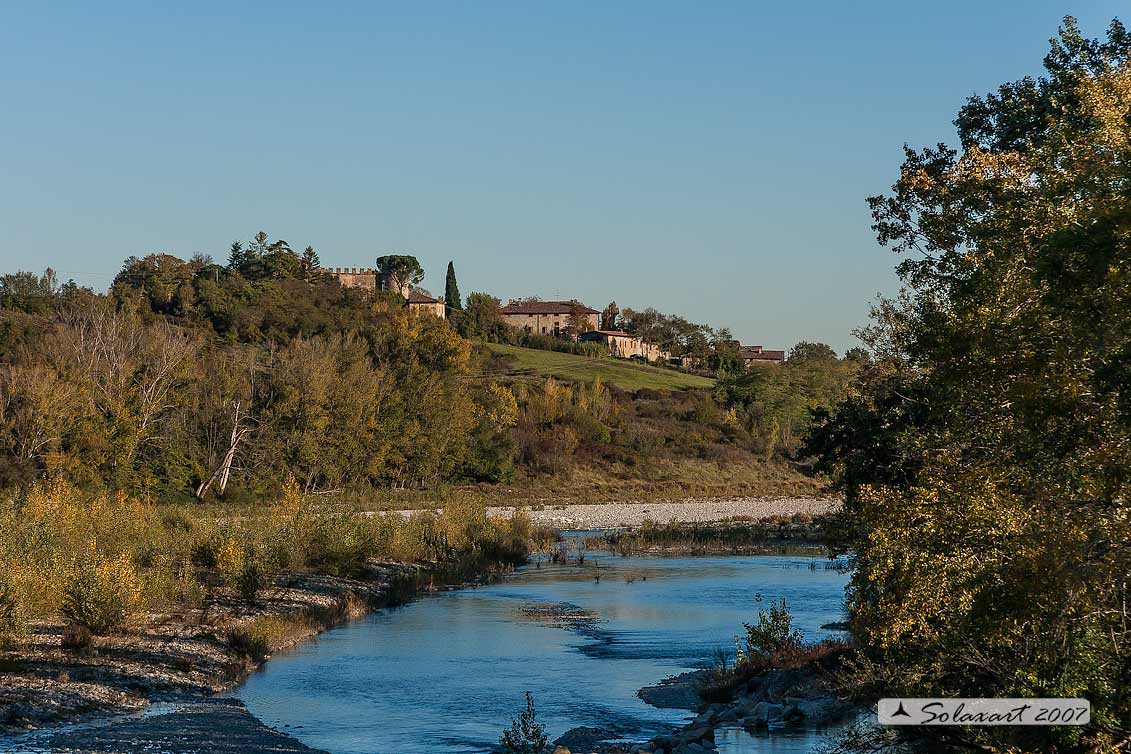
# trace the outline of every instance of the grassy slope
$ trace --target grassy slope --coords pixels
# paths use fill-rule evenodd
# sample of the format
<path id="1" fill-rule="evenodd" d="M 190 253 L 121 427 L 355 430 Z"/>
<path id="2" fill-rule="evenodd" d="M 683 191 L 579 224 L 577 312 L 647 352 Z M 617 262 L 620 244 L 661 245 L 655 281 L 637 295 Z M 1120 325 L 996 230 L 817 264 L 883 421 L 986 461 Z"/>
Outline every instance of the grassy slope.
<path id="1" fill-rule="evenodd" d="M 599 359 L 563 353 L 492 343 L 486 345 L 492 352 L 506 357 L 516 372 L 534 372 L 569 380 L 590 381 L 599 378 L 605 383 L 630 391 L 646 388 L 661 390 L 681 390 L 693 388 L 710 388 L 715 384 L 713 379 L 611 358 Z"/>

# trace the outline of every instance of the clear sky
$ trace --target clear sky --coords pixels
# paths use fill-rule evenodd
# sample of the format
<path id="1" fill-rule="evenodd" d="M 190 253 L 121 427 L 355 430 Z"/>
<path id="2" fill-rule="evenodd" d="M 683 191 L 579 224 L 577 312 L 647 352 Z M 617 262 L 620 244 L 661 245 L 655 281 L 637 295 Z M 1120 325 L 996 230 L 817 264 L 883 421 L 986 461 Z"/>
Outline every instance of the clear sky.
<path id="1" fill-rule="evenodd" d="M 895 255 L 874 243 L 865 197 L 890 187 L 901 159 L 901 146 L 953 141 L 952 118 L 966 97 L 1037 70 L 1063 14 L 1076 15 L 1089 36 L 1100 36 L 1118 11 L 1117 2 L 778 2 L 526 2 L 188 3 L 160 10 L 157 3 L 3 3 L 0 13 L 0 270 L 57 268 L 62 275 L 103 290 L 125 257 L 161 251 L 187 258 L 199 250 L 224 261 L 229 243 L 263 230 L 300 248 L 314 244 L 326 266 L 368 266 L 381 253 L 415 253 L 428 271 L 424 286 L 442 293 L 445 264 L 454 259 L 461 288 L 501 296 L 576 297 L 591 305 L 650 306 L 730 329 L 745 342 L 784 348 L 799 340 L 822 340 L 843 352 L 877 292 L 893 293 Z"/>

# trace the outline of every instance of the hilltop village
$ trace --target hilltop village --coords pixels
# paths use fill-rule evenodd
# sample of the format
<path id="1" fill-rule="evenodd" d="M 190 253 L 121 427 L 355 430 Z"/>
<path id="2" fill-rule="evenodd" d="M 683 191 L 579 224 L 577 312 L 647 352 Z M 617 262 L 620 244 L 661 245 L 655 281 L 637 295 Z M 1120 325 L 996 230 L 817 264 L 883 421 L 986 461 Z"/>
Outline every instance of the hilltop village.
<path id="1" fill-rule="evenodd" d="M 663 343 L 655 343 L 616 327 L 616 313 L 608 309 L 601 313 L 576 299 L 562 300 L 545 300 L 535 297 L 510 300 L 498 308 L 497 315 L 509 327 L 524 333 L 602 345 L 612 357 L 662 363 L 683 368 L 699 367 L 690 357 L 674 357 Z M 397 292 L 404 300 L 411 313 L 447 318 L 449 310 L 463 308 L 436 297 L 413 284 L 424 278 L 414 257 L 381 257 L 376 267 L 337 267 L 324 269 L 344 287 Z M 744 345 L 736 342 L 738 354 L 746 367 L 781 364 L 785 358 L 785 350 L 766 349 L 761 345 Z"/>

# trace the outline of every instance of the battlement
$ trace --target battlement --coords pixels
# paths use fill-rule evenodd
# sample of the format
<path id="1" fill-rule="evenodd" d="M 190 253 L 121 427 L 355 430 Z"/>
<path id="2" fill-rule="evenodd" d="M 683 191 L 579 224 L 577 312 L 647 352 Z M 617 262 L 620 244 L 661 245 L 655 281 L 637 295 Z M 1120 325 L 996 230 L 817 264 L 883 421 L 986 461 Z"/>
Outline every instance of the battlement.
<path id="1" fill-rule="evenodd" d="M 337 275 L 360 275 L 364 274 L 369 275 L 375 275 L 377 271 L 373 268 L 343 267 L 336 267 L 334 268 L 326 268 L 327 271 Z"/>
<path id="2" fill-rule="evenodd" d="M 335 267 L 333 268 L 323 268 L 328 272 L 334 275 L 342 286 L 346 287 L 373 290 L 377 289 L 377 273 L 374 268 L 362 267 Z"/>

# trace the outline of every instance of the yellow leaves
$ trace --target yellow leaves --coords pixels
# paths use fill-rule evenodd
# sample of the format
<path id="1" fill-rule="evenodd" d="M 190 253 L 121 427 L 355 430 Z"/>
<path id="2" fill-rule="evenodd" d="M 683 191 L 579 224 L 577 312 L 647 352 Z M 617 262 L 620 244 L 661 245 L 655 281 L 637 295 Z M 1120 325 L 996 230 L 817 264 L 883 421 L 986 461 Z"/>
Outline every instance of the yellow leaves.
<path id="1" fill-rule="evenodd" d="M 974 145 L 964 153 L 951 173 L 951 177 L 957 181 L 975 183 L 993 184 L 1003 188 L 1024 188 L 1028 183 L 1032 174 L 1032 167 L 1025 156 L 1016 152 L 988 152 Z"/>
<path id="2" fill-rule="evenodd" d="M 998 569 L 1013 556 L 1010 550 L 1033 522 L 1025 502 L 1005 491 L 992 480 L 972 476 L 957 484 L 949 479 L 935 479 L 905 492 L 887 488 L 867 488 L 862 491 L 860 516 L 871 526 L 861 549 L 861 575 L 877 597 L 865 607 L 870 638 L 886 649 L 909 642 L 933 642 L 944 627 L 961 624 L 986 586 L 993 583 Z"/>
<path id="3" fill-rule="evenodd" d="M 216 552 L 216 568 L 225 580 L 229 582 L 235 582 L 244 570 L 246 565 L 247 555 L 245 548 L 232 537 L 228 537 Z"/>
<path id="4" fill-rule="evenodd" d="M 66 619 L 71 623 L 86 627 L 96 634 L 103 634 L 125 625 L 142 605 L 142 580 L 129 555 L 124 552 L 113 558 L 102 554 L 95 540 L 88 542 L 88 555 L 78 554 L 69 568 L 63 595 L 62 611 Z"/>
<path id="5" fill-rule="evenodd" d="M 515 395 L 508 387 L 495 383 L 490 383 L 487 389 L 485 398 L 482 405 L 476 405 L 477 417 L 496 427 L 501 428 L 511 427 L 517 422 L 518 412 L 518 407 Z"/>
<path id="6" fill-rule="evenodd" d="M 1095 135 L 1104 146 L 1116 152 L 1126 152 L 1131 145 L 1131 74 L 1131 60 L 1124 60 L 1117 67 L 1109 69 L 1100 75 L 1083 78 L 1077 90 L 1081 111 L 1097 126 Z"/>
<path id="7" fill-rule="evenodd" d="M 95 560 L 95 567 L 100 583 L 107 585 L 115 585 L 123 600 L 127 613 L 132 613 L 140 606 L 142 595 L 142 581 L 128 553 L 121 553 L 115 558 L 105 558 L 92 551 L 92 556 Z"/>

